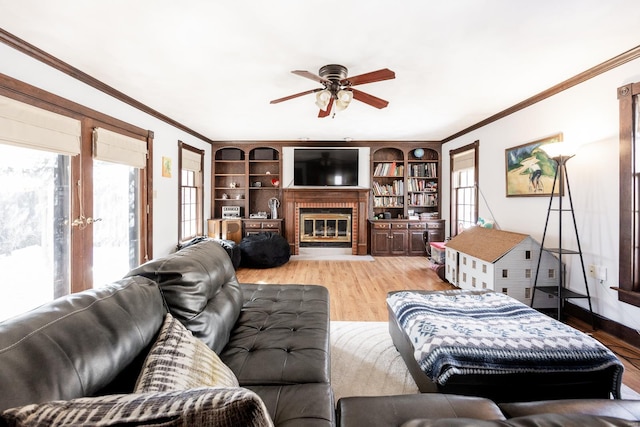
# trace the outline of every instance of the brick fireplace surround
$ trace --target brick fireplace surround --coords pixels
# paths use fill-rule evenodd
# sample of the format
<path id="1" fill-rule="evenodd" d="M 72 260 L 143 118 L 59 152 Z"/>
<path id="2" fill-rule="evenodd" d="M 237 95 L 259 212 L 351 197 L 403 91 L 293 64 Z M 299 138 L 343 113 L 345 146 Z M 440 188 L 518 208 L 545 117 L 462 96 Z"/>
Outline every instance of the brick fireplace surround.
<path id="1" fill-rule="evenodd" d="M 367 255 L 367 221 L 369 189 L 329 189 L 325 188 L 317 189 L 306 188 L 302 189 L 287 188 L 283 190 L 284 194 L 284 214 L 285 234 L 291 249 L 291 253 L 295 255 L 299 254 L 300 209 L 335 208 L 352 208 L 352 255 Z"/>

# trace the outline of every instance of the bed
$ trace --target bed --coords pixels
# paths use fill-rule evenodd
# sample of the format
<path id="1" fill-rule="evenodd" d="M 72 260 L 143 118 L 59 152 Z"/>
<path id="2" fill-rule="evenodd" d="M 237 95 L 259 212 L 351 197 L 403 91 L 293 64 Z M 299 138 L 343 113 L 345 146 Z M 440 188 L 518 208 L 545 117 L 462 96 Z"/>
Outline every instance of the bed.
<path id="1" fill-rule="evenodd" d="M 445 291 L 397 291 L 388 293 L 389 329 L 393 341 L 421 392 L 453 393 L 486 397 L 498 402 L 506 402 L 570 398 L 619 398 L 623 366 L 614 354 L 592 337 L 535 310 L 505 294 L 488 291 L 449 290 Z"/>

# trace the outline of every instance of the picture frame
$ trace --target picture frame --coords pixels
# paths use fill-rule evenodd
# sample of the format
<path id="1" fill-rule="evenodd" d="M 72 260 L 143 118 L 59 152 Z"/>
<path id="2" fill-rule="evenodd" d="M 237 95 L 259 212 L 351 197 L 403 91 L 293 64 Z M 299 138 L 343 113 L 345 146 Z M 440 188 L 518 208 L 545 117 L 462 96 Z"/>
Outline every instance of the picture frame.
<path id="1" fill-rule="evenodd" d="M 170 157 L 167 157 L 163 156 L 162 159 L 162 177 L 171 178 L 172 176 L 172 161 Z"/>
<path id="2" fill-rule="evenodd" d="M 554 143 L 563 141 L 563 134 L 559 133 L 554 135 L 506 149 L 505 154 L 505 171 L 506 197 L 550 197 L 558 164 L 550 157 L 540 147 L 546 144 Z M 557 181 L 553 194 L 562 196 L 563 191 Z"/>

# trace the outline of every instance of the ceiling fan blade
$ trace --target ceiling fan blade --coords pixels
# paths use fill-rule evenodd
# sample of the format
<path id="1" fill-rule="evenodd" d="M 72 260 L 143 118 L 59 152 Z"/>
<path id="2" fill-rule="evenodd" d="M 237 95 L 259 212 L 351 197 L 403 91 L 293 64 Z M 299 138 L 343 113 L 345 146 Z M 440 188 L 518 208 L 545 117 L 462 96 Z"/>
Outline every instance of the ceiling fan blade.
<path id="1" fill-rule="evenodd" d="M 317 75 L 305 70 L 296 70 L 292 71 L 292 73 L 297 75 L 303 77 L 313 80 L 319 83 L 323 83 L 327 82 L 327 80 Z"/>
<path id="2" fill-rule="evenodd" d="M 375 82 L 384 80 L 393 79 L 395 78 L 395 73 L 386 68 L 375 71 L 351 77 L 347 77 L 341 81 L 341 84 L 357 85 Z"/>
<path id="3" fill-rule="evenodd" d="M 319 111 L 318 118 L 322 118 L 326 117 L 330 115 L 333 104 L 333 98 L 331 98 L 325 110 L 320 109 Z"/>
<path id="4" fill-rule="evenodd" d="M 319 89 L 314 89 L 295 94 L 291 95 L 281 98 L 270 101 L 270 104 L 274 104 L 278 103 L 295 98 L 309 94 L 314 93 L 318 91 L 323 90 L 322 88 L 317 88 Z"/>
<path id="5" fill-rule="evenodd" d="M 366 93 L 355 89 L 351 89 L 354 99 L 363 102 L 372 106 L 376 108 L 381 109 L 387 107 L 389 103 L 388 101 L 382 99 Z"/>

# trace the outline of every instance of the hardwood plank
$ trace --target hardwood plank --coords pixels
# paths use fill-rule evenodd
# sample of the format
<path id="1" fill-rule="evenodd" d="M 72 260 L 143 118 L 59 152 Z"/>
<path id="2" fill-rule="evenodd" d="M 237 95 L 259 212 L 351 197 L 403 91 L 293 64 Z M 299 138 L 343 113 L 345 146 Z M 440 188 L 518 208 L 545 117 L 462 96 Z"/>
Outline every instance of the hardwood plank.
<path id="1" fill-rule="evenodd" d="M 430 267 L 430 263 L 426 257 L 375 257 L 373 261 L 337 261 L 293 260 L 280 267 L 265 269 L 256 269 L 240 268 L 236 273 L 238 280 L 243 283 L 290 284 L 320 284 L 329 289 L 331 309 L 330 318 L 335 321 L 387 321 L 386 295 L 390 291 L 410 289 L 429 290 L 453 289 L 452 285 L 442 281 Z M 640 393 L 640 349 L 602 331 L 593 331 L 589 325 L 573 317 L 568 319 L 567 323 L 593 336 L 616 353 L 625 367 L 624 378 L 625 385 Z"/>
<path id="2" fill-rule="evenodd" d="M 423 257 L 377 257 L 372 261 L 317 261 L 311 260 L 291 261 L 280 267 L 262 270 L 241 268 L 236 273 L 239 281 L 247 283 L 288 284 L 319 284 L 329 288 L 331 309 L 331 320 L 340 321 L 387 321 L 386 296 L 389 291 L 409 289 L 436 290 L 454 288 L 451 285 L 440 280 L 435 272 L 431 270 L 429 261 Z"/>

